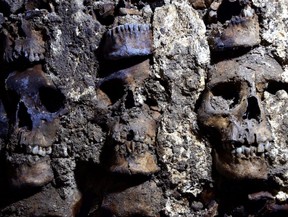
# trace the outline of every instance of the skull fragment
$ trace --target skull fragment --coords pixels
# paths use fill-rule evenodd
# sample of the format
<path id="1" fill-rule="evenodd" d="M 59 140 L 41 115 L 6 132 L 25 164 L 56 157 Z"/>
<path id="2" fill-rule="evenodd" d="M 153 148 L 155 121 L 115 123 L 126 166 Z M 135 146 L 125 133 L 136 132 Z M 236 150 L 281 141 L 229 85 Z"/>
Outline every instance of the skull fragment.
<path id="1" fill-rule="evenodd" d="M 203 94 L 198 112 L 198 121 L 208 135 L 211 144 L 213 148 L 214 165 L 219 173 L 231 179 L 267 179 L 268 167 L 267 156 L 270 149 L 273 144 L 273 140 L 270 127 L 265 114 L 265 105 L 263 102 L 263 95 L 270 82 L 280 81 L 281 66 L 275 60 L 267 56 L 262 56 L 258 54 L 249 54 L 242 57 L 230 60 L 220 62 L 214 65 L 209 74 L 209 80 Z"/>
<path id="2" fill-rule="evenodd" d="M 212 23 L 209 28 L 208 39 L 211 49 L 215 51 L 220 51 L 228 49 L 248 47 L 252 47 L 260 43 L 260 29 L 259 24 L 258 17 L 249 0 L 237 0 L 233 1 L 225 0 L 215 1 L 210 5 L 208 16 L 208 21 Z"/>
<path id="3" fill-rule="evenodd" d="M 8 99 L 7 104 L 8 117 L 13 129 L 6 148 L 6 157 L 8 177 L 12 185 L 18 187 L 37 187 L 45 185 L 53 179 L 53 173 L 50 164 L 50 155 L 52 151 L 52 145 L 54 141 L 59 123 L 58 117 L 63 110 L 64 102 L 64 95 L 51 83 L 42 70 L 41 65 L 37 65 L 24 71 L 17 71 L 10 73 L 5 82 Z"/>

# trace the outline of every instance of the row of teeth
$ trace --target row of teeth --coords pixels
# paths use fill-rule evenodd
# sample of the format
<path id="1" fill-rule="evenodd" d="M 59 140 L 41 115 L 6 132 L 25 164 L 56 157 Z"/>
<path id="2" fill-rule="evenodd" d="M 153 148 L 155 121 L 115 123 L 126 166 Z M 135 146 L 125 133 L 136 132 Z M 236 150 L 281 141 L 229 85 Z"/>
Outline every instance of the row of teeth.
<path id="1" fill-rule="evenodd" d="M 236 147 L 238 148 L 233 149 L 231 153 L 236 156 L 239 157 L 243 155 L 250 156 L 256 156 L 256 153 L 261 154 L 270 150 L 271 148 L 271 143 L 268 142 L 264 144 L 262 143 L 257 146 L 258 147 L 252 146 L 248 147 L 243 145 L 240 147 Z"/>
<path id="2" fill-rule="evenodd" d="M 127 142 L 125 143 L 126 149 L 126 151 L 131 154 L 132 153 L 142 153 L 148 151 L 149 147 L 149 145 L 145 143 L 139 142 Z M 119 145 L 115 147 L 116 152 L 117 151 L 121 148 L 120 147 Z"/>
<path id="3" fill-rule="evenodd" d="M 29 154 L 39 155 L 45 157 L 43 156 L 50 155 L 52 152 L 52 147 L 42 147 L 37 145 L 35 146 L 28 145 L 26 149 L 26 152 Z"/>
<path id="4" fill-rule="evenodd" d="M 112 36 L 121 32 L 123 33 L 128 32 L 132 33 L 133 32 L 146 32 L 150 30 L 151 29 L 151 25 L 149 24 L 124 24 L 126 25 L 121 25 L 109 30 L 108 29 L 107 35 L 110 37 L 114 37 Z"/>

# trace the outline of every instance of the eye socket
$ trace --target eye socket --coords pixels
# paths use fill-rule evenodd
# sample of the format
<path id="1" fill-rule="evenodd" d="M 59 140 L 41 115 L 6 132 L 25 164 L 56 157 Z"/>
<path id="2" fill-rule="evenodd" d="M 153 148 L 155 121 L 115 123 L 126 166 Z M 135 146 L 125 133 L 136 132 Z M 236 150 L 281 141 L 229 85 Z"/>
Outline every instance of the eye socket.
<path id="1" fill-rule="evenodd" d="M 39 96 L 40 100 L 43 105 L 47 110 L 47 111 L 52 113 L 55 112 L 59 111 L 60 109 L 64 107 L 65 98 L 61 91 L 53 87 L 40 87 L 39 90 Z"/>
<path id="2" fill-rule="evenodd" d="M 239 103 L 240 98 L 241 84 L 238 82 L 225 82 L 215 85 L 211 90 L 212 95 L 213 93 L 212 101 L 215 106 L 218 107 L 225 109 L 230 109 L 232 108 Z"/>
<path id="3" fill-rule="evenodd" d="M 234 16 L 239 16 L 243 8 L 239 3 L 238 1 L 231 2 L 229 1 L 223 1 L 223 2 L 219 7 L 217 13 L 218 20 L 222 23 L 225 23 L 225 21 L 229 20 Z"/>
<path id="4" fill-rule="evenodd" d="M 288 84 L 286 83 L 279 82 L 275 81 L 270 81 L 268 84 L 266 89 L 264 90 L 274 95 L 278 92 L 276 91 L 282 90 L 286 91 L 288 94 Z"/>
<path id="5" fill-rule="evenodd" d="M 112 103 L 113 104 L 124 96 L 125 92 L 125 88 L 123 80 L 119 79 L 110 79 L 112 80 L 108 80 L 101 84 L 100 89 L 108 96 Z"/>

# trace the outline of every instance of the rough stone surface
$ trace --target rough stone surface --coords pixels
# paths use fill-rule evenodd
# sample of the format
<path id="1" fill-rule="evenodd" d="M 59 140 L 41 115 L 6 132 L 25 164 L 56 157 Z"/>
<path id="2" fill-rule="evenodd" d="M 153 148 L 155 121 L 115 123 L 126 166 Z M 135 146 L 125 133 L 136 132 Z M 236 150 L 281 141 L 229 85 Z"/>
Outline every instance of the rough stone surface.
<path id="1" fill-rule="evenodd" d="M 262 39 L 265 44 L 274 54 L 277 58 L 287 64 L 288 57 L 287 54 L 288 44 L 287 46 L 288 38 L 287 29 L 288 23 L 288 19 L 287 14 L 288 8 L 286 0 L 280 1 L 252 0 L 253 4 L 261 10 L 261 16 L 263 20 L 262 23 L 263 28 L 262 29 Z"/>

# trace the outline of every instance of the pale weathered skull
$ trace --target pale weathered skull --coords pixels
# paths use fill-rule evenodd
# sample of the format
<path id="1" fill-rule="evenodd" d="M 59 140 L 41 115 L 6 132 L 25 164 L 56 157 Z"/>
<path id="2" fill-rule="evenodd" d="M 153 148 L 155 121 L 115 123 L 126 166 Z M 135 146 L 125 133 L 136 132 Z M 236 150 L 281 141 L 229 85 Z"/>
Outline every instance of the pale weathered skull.
<path id="1" fill-rule="evenodd" d="M 280 80 L 280 74 L 282 70 L 279 64 L 272 58 L 258 54 L 248 54 L 242 57 L 230 60 L 220 62 L 214 65 L 210 71 L 208 83 L 202 97 L 200 106 L 198 110 L 198 120 L 204 131 L 208 136 L 213 148 L 214 165 L 219 173 L 231 179 L 267 179 L 268 169 L 267 154 L 273 144 L 273 140 L 270 127 L 265 114 L 265 106 L 263 102 L 263 95 L 269 83 Z"/>
<path id="2" fill-rule="evenodd" d="M 49 182 L 53 179 L 53 173 L 50 164 L 50 155 L 52 151 L 52 145 L 54 141 L 59 123 L 58 117 L 63 110 L 64 102 L 64 95 L 51 83 L 42 70 L 41 65 L 37 65 L 24 71 L 17 71 L 10 73 L 5 82 L 8 98 L 7 107 L 9 111 L 8 116 L 13 127 L 13 131 L 7 145 L 7 166 L 8 176 L 12 185 L 19 187 L 26 186 L 41 186 Z"/>

